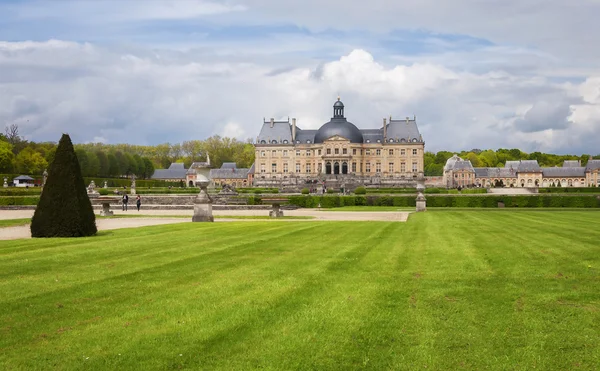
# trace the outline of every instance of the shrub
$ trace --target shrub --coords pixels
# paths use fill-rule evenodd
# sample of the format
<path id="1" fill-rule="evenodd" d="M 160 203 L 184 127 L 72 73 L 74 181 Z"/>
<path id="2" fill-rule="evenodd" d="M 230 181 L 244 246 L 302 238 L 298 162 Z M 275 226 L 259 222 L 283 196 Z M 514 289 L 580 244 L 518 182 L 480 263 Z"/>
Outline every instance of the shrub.
<path id="1" fill-rule="evenodd" d="M 366 190 L 365 187 L 359 186 L 361 187 L 357 187 L 354 192 L 357 195 L 362 195 L 366 194 Z"/>
<path id="2" fill-rule="evenodd" d="M 31 228 L 32 237 L 78 237 L 94 235 L 97 231 L 94 213 L 86 189 L 77 158 L 70 138 L 67 134 L 63 134 L 56 150 L 55 157 L 49 168 L 47 181 L 32 219 Z"/>
<path id="3" fill-rule="evenodd" d="M 310 192 L 308 188 L 303 188 L 301 191 L 302 194 L 304 195 L 308 195 Z"/>
<path id="4" fill-rule="evenodd" d="M 101 195 L 107 195 L 109 194 L 109 190 L 108 189 L 100 188 L 99 190 L 98 188 L 98 193 Z"/>

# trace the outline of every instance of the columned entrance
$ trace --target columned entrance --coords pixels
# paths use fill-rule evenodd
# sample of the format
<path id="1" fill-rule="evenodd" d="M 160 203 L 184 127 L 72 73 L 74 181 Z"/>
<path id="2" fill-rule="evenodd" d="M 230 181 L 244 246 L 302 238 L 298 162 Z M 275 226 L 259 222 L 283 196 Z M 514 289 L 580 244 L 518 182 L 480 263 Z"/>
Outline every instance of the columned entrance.
<path id="1" fill-rule="evenodd" d="M 331 162 L 326 162 L 325 169 L 326 170 L 325 173 L 328 174 L 332 174 Z"/>
<path id="2" fill-rule="evenodd" d="M 340 167 L 339 162 L 334 162 L 334 174 L 340 174 Z"/>
<path id="3" fill-rule="evenodd" d="M 348 174 L 348 166 L 347 162 L 343 162 L 342 165 L 342 174 Z"/>

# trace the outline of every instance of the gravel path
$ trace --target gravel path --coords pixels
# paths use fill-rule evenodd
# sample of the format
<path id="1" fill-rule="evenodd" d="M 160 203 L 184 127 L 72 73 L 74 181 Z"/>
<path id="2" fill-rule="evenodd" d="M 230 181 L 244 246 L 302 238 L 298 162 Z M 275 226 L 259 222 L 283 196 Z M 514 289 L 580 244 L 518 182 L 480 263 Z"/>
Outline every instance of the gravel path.
<path id="1" fill-rule="evenodd" d="M 150 217 L 108 219 L 97 219 L 96 223 L 99 230 L 106 230 L 178 223 L 191 222 L 193 210 L 148 210 L 139 212 L 135 211 L 124 212 L 116 210 L 115 215 L 141 215 Z M 405 222 L 410 212 L 354 212 L 332 211 L 323 211 L 316 209 L 299 209 L 297 210 L 284 210 L 285 216 L 311 216 L 315 219 L 282 219 L 286 221 L 312 221 L 316 220 L 331 221 L 392 221 Z M 29 225 L 21 226 L 0 228 L 0 240 L 7 240 L 23 238 L 30 238 L 30 232 Z M 268 211 L 264 210 L 215 210 L 212 215 L 221 216 L 263 216 L 268 215 Z M 26 218 L 31 218 L 34 210 L 0 210 L 0 220 Z M 218 218 L 216 222 L 247 221 L 260 221 L 271 222 L 275 219 L 236 219 Z M 189 216 L 189 219 L 183 218 L 174 218 L 171 216 Z"/>

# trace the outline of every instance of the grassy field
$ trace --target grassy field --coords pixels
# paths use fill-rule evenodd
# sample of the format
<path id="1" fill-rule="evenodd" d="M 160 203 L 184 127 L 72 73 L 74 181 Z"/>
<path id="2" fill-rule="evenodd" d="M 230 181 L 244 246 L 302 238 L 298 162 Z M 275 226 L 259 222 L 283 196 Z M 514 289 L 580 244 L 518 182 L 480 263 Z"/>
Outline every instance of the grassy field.
<path id="1" fill-rule="evenodd" d="M 0 241 L 0 369 L 57 370 L 200 369 L 435 369 L 538 369 L 545 370 L 598 369 L 600 358 L 600 212 L 489 212 L 443 211 L 410 215 L 409 222 L 290 222 L 190 223 L 125 230 L 101 232 L 96 238 Z"/>

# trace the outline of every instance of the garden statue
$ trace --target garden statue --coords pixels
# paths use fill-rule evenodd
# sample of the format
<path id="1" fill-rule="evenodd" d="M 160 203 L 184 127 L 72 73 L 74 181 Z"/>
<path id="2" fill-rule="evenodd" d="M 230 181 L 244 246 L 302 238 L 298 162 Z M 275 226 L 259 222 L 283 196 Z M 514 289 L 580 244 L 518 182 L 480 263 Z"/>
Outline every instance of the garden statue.
<path id="1" fill-rule="evenodd" d="M 108 189 L 107 181 L 105 179 L 104 184 L 103 188 L 105 189 Z"/>
<path id="2" fill-rule="evenodd" d="M 96 186 L 94 180 L 92 180 L 87 188 L 87 190 L 88 196 L 93 197 L 100 195 L 98 194 L 100 193 L 95 190 Z"/>
<path id="3" fill-rule="evenodd" d="M 47 179 L 48 175 L 47 169 L 45 169 L 43 173 L 42 188 L 43 190 L 43 188 L 46 184 Z"/>
<path id="4" fill-rule="evenodd" d="M 7 178 L 5 177 L 4 176 L 4 180 L 3 187 L 5 188 L 9 187 L 8 186 Z"/>

